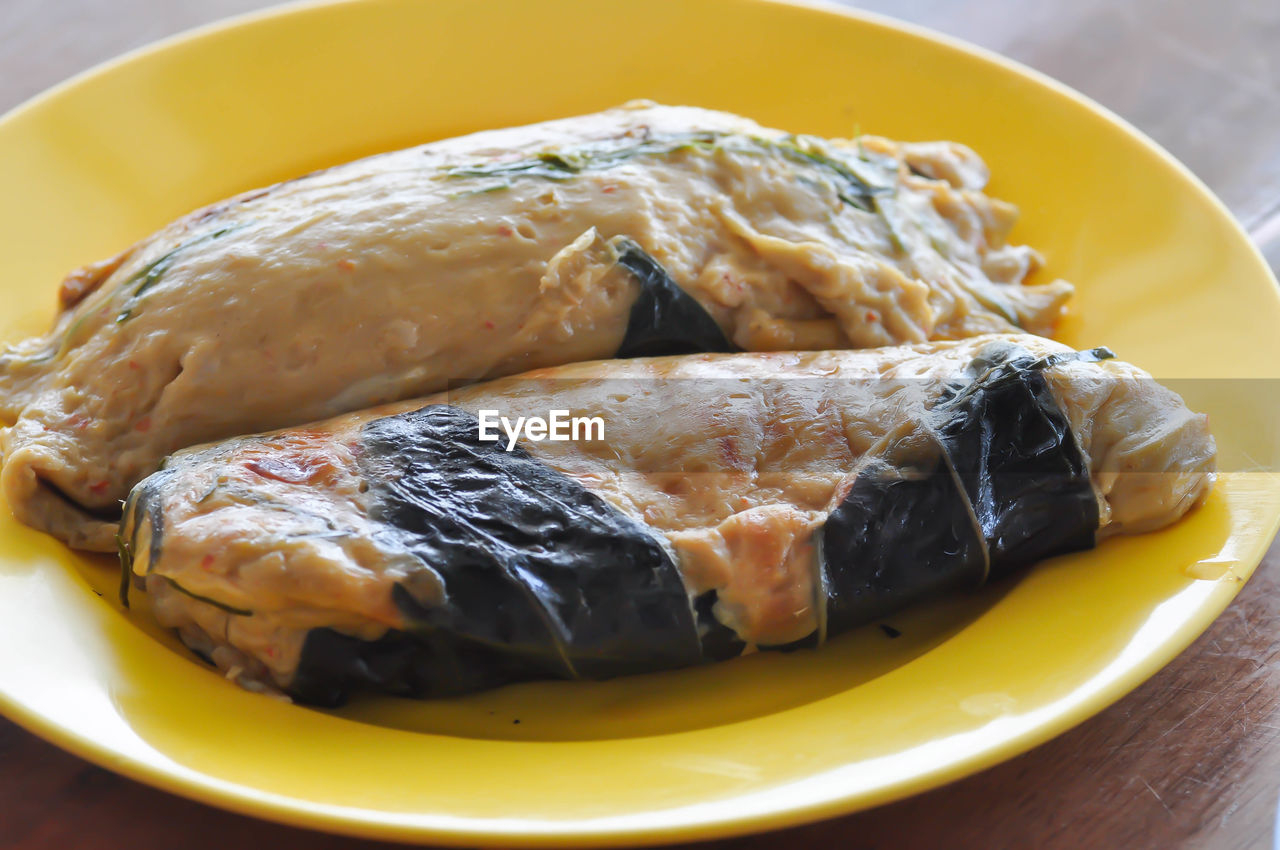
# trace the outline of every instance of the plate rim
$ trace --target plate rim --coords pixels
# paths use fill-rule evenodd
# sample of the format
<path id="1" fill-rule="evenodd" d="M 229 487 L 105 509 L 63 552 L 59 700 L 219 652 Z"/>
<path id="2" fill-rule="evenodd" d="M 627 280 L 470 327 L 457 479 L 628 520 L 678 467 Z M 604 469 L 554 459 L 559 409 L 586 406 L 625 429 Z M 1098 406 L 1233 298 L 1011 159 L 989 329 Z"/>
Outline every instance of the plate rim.
<path id="1" fill-rule="evenodd" d="M 324 811 L 310 803 L 281 795 L 267 796 L 257 789 L 189 769 L 196 778 L 123 754 L 108 745 L 59 725 L 0 691 L 0 713 L 21 728 L 78 757 L 156 789 L 236 813 L 296 827 L 356 837 L 408 843 L 424 842 L 481 846 L 559 847 L 645 845 L 725 838 L 792 827 L 871 808 L 932 790 L 1022 754 L 1091 718 L 1133 691 L 1190 646 L 1230 604 L 1258 568 L 1280 527 L 1280 511 L 1274 511 L 1252 549 L 1240 562 L 1242 581 L 1217 583 L 1212 593 L 1161 647 L 1162 651 L 1149 653 L 1125 676 L 1118 677 L 1094 695 L 1054 717 L 973 756 L 927 773 L 899 780 L 852 798 L 848 795 L 772 811 L 681 822 L 664 820 L 655 826 L 577 829 L 572 821 L 547 821 L 545 831 L 530 832 L 527 825 L 505 830 L 488 819 L 475 819 L 475 828 L 390 822 L 383 812 L 354 808 L 366 816 L 347 815 L 345 809 Z M 1280 292 L 1280 284 L 1256 245 L 1223 201 L 1190 169 L 1131 122 L 1086 95 L 1037 70 L 994 51 L 914 23 L 825 0 L 733 0 L 742 4 L 786 7 L 851 19 L 867 26 L 894 31 L 941 46 L 1030 81 L 1087 109 L 1122 131 L 1179 177 L 1228 224 L 1253 264 Z M 250 11 L 191 27 L 101 61 L 38 93 L 0 114 L 0 126 L 100 75 L 196 40 L 265 21 L 332 7 L 367 5 L 367 0 L 291 0 L 285 3 Z"/>

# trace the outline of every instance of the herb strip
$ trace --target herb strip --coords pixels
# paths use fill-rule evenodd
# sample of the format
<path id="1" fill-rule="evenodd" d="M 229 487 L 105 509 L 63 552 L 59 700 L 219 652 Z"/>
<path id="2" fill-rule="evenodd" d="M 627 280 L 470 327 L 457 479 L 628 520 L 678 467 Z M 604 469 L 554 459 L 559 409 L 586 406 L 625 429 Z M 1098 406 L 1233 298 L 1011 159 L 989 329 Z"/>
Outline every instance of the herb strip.
<path id="1" fill-rule="evenodd" d="M 126 289 L 133 287 L 124 307 L 115 319 L 116 323 L 122 323 L 133 317 L 135 305 L 144 293 L 158 283 L 171 267 L 180 253 L 195 246 L 213 241 L 246 226 L 249 222 L 243 222 L 206 233 L 180 244 L 158 258 L 145 265 L 131 276 L 120 287 Z"/>
<path id="2" fill-rule="evenodd" d="M 683 152 L 710 153 L 720 150 L 751 155 L 778 155 L 793 163 L 825 172 L 841 201 L 866 212 L 874 212 L 874 196 L 893 192 L 892 185 L 880 185 L 858 172 L 862 165 L 824 151 L 813 137 L 789 135 L 774 139 L 738 134 L 704 131 L 645 140 L 634 144 L 615 146 L 601 145 L 568 150 L 542 152 L 526 159 L 444 168 L 444 175 L 455 178 L 491 178 L 508 180 L 520 177 L 535 177 L 552 180 L 566 180 L 588 171 L 608 169 L 642 156 L 663 156 Z M 484 191 L 492 191 L 507 186 L 498 184 Z M 869 160 L 858 158 L 857 162 L 872 166 Z"/>

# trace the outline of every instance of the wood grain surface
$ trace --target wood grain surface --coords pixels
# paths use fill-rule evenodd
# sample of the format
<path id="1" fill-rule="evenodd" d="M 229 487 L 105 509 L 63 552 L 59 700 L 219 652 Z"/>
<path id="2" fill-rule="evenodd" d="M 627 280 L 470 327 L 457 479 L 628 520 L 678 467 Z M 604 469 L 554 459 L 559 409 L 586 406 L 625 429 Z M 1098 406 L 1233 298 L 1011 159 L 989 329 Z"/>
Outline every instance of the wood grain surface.
<path id="1" fill-rule="evenodd" d="M 1121 702 L 1036 750 L 948 787 L 874 810 L 801 828 L 699 845 L 717 850 L 820 847 L 883 848 L 1205 848 L 1235 850 L 1275 847 L 1280 763 L 1280 547 L 1275 545 L 1240 596 L 1194 646 Z M 1023 0 L 875 0 L 857 4 L 949 32 L 1019 59 L 1091 95 L 1147 131 L 1197 172 L 1226 201 L 1260 245 L 1274 268 L 1280 265 L 1280 9 L 1275 0 L 1081 0 L 1046 3 Z M 316 850 L 388 846 L 299 830 L 234 815 L 143 786 L 75 758 L 0 719 L 0 848 L 23 850 L 263 847 Z M 182 28 L 268 5 L 255 0 L 0 0 L 0 111 L 87 67 Z"/>

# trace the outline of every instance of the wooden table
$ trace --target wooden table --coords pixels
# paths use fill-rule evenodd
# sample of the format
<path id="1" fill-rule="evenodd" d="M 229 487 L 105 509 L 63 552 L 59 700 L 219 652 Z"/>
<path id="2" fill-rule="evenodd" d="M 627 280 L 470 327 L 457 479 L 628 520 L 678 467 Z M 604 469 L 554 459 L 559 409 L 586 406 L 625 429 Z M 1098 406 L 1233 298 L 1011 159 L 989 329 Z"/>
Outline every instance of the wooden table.
<path id="1" fill-rule="evenodd" d="M 1017 759 L 941 789 L 895 804 L 813 826 L 699 846 L 723 848 L 839 846 L 866 848 L 1269 848 L 1277 845 L 1276 810 L 1280 773 L 1280 546 L 1275 546 L 1238 599 L 1194 646 L 1129 697 L 1073 730 Z M 1280 267 L 1280 3 L 1269 0 L 1064 0 L 1055 7 L 1018 0 L 877 0 L 856 5 L 893 14 L 975 41 L 1030 64 L 1093 96 L 1150 133 L 1209 183 L 1251 232 L 1274 267 Z M 279 826 L 237 816 L 150 789 L 79 760 L 0 719 L 0 848 L 35 850 L 113 848 L 347 848 L 383 846 Z M 58 0 L 0 0 L 0 109 L 7 108 L 89 65 L 186 27 L 265 5 L 261 0 Z"/>

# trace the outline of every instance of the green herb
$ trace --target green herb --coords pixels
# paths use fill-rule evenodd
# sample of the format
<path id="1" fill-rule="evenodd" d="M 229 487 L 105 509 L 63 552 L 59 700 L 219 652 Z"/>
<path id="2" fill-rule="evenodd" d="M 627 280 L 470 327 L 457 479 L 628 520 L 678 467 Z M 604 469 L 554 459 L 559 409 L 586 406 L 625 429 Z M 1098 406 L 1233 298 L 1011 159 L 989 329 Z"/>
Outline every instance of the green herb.
<path id="1" fill-rule="evenodd" d="M 232 606 L 204 596 L 195 593 L 181 586 L 178 582 L 167 576 L 162 576 L 175 590 L 194 599 L 208 604 L 232 614 L 240 616 L 250 616 L 254 613 L 250 610 L 236 608 Z"/>
<path id="2" fill-rule="evenodd" d="M 891 245 L 898 254 L 906 253 L 906 244 L 899 231 L 893 219 L 897 213 L 879 199 L 873 201 L 876 212 L 884 223 L 887 229 Z"/>
<path id="3" fill-rule="evenodd" d="M 127 288 L 137 286 L 133 289 L 132 297 L 137 298 L 158 282 L 171 266 L 177 254 L 188 246 L 184 244 L 174 248 L 157 259 L 146 265 L 127 280 L 123 286 Z"/>
<path id="4" fill-rule="evenodd" d="M 63 336 L 57 348 L 49 359 L 54 360 L 61 358 L 72 346 L 74 340 L 83 325 L 97 310 L 85 310 L 81 316 L 75 321 Z"/>
<path id="5" fill-rule="evenodd" d="M 562 151 L 546 151 L 525 159 L 445 168 L 444 173 L 450 177 L 481 178 L 494 177 L 503 178 L 527 176 L 555 180 L 568 179 L 585 171 L 609 168 L 640 156 L 665 155 L 686 150 L 711 150 L 720 134 L 705 132 L 659 138 L 621 146 L 597 145 Z"/>
<path id="6" fill-rule="evenodd" d="M 642 156 L 664 156 L 683 152 L 712 153 L 718 150 L 751 155 L 778 155 L 794 163 L 822 171 L 832 183 L 837 195 L 843 202 L 867 212 L 874 212 L 872 204 L 874 196 L 892 191 L 892 187 L 880 185 L 865 175 L 858 173 L 860 160 L 846 160 L 825 152 L 815 137 L 787 135 L 777 139 L 707 131 L 654 138 L 631 144 L 598 144 L 570 150 L 546 151 L 524 159 L 444 168 L 444 175 L 453 178 L 490 178 L 504 181 L 477 191 L 495 191 L 508 186 L 510 180 L 521 177 L 533 177 L 559 181 L 568 179 L 588 171 L 611 168 Z"/>
<path id="7" fill-rule="evenodd" d="M 119 588 L 119 597 L 123 608 L 129 608 L 129 592 L 132 575 L 133 557 L 129 546 L 118 532 L 115 537 L 117 549 L 121 564 L 121 578 Z"/>
<path id="8" fill-rule="evenodd" d="M 123 323 L 134 316 L 134 307 L 143 294 L 159 282 L 171 267 L 180 253 L 198 245 L 213 241 L 246 226 L 248 221 L 215 230 L 201 235 L 179 245 L 144 266 L 132 275 L 120 287 L 133 290 L 128 299 L 126 305 L 116 317 L 116 323 Z M 78 321 L 68 334 L 68 340 L 78 326 Z"/>
<path id="9" fill-rule="evenodd" d="M 1021 323 L 1014 307 L 995 286 L 981 280 L 971 279 L 966 282 L 966 287 L 977 302 L 987 309 L 999 315 L 1015 327 L 1021 327 Z"/>
<path id="10" fill-rule="evenodd" d="M 874 185 L 861 175 L 855 172 L 853 164 L 849 161 L 835 158 L 822 151 L 811 137 L 789 136 L 775 142 L 758 140 L 773 147 L 783 155 L 795 161 L 818 166 L 837 177 L 837 194 L 845 203 L 867 212 L 873 212 L 874 196 L 892 192 L 892 187 Z"/>

